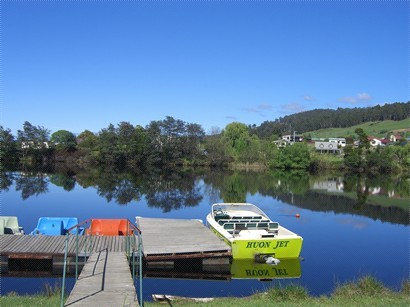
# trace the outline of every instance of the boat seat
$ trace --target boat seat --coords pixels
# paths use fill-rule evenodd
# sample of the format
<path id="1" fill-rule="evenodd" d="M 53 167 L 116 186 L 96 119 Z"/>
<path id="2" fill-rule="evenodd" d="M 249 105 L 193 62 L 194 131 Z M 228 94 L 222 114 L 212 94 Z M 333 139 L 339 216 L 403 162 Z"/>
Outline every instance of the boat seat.
<path id="1" fill-rule="evenodd" d="M 222 219 L 227 219 L 228 221 L 231 217 L 227 214 L 225 213 L 221 213 L 217 212 L 214 216 L 215 221 L 217 221 L 217 222 Z"/>
<path id="2" fill-rule="evenodd" d="M 261 220 L 255 219 L 245 220 L 241 220 L 235 219 L 237 220 L 231 219 L 220 219 L 218 222 L 221 226 L 225 224 L 226 223 L 252 223 L 265 222 L 269 222 L 269 220 Z"/>
<path id="3" fill-rule="evenodd" d="M 246 226 L 247 229 L 257 229 L 257 223 L 255 222 L 249 222 L 251 223 L 247 223 Z"/>
<path id="4" fill-rule="evenodd" d="M 262 220 L 262 216 L 232 216 L 232 219 L 245 220 Z"/>
<path id="5" fill-rule="evenodd" d="M 229 230 L 233 230 L 235 228 L 235 224 L 231 223 L 226 223 L 222 226 L 224 226 L 224 229 Z"/>
<path id="6" fill-rule="evenodd" d="M 247 229 L 246 224 L 247 223 L 242 223 L 242 222 L 240 223 L 236 223 L 235 225 L 235 229 L 238 230 L 243 230 Z"/>

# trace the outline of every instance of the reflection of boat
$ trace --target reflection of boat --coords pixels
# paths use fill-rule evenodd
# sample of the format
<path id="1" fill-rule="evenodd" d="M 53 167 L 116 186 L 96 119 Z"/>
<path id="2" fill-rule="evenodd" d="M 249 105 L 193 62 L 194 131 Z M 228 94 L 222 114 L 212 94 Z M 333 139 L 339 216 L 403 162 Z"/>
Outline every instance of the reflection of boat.
<path id="1" fill-rule="evenodd" d="M 273 222 L 264 212 L 254 205 L 246 203 L 217 203 L 212 206 L 211 212 L 207 217 L 207 223 L 214 232 L 225 240 L 232 247 L 232 255 L 234 259 L 254 259 L 265 260 L 269 257 L 282 258 L 297 258 L 300 254 L 303 240 L 300 236 L 281 226 L 277 222 Z"/>
<path id="2" fill-rule="evenodd" d="M 66 235 L 67 230 L 78 224 L 78 219 L 74 217 L 40 217 L 37 224 L 36 228 L 29 234 L 34 235 Z M 84 230 L 83 228 L 78 228 L 78 234 L 83 234 Z M 71 233 L 75 235 L 77 231 L 76 227 Z"/>
<path id="3" fill-rule="evenodd" d="M 23 227 L 20 227 L 18 223 L 18 218 L 15 216 L 0 216 L 0 234 L 14 234 L 19 235 L 24 234 L 24 232 Z"/>
<path id="4" fill-rule="evenodd" d="M 290 259 L 282 259 L 279 264 L 275 265 L 268 264 L 264 263 L 257 263 L 251 259 L 233 259 L 231 267 L 231 277 L 234 279 L 258 279 L 265 280 L 287 278 L 299 278 L 301 275 L 301 267 L 299 258 L 292 258 Z"/>
<path id="5" fill-rule="evenodd" d="M 133 232 L 127 219 L 91 219 L 91 223 L 90 227 L 86 231 L 86 235 L 105 236 L 120 236 L 131 235 Z"/>

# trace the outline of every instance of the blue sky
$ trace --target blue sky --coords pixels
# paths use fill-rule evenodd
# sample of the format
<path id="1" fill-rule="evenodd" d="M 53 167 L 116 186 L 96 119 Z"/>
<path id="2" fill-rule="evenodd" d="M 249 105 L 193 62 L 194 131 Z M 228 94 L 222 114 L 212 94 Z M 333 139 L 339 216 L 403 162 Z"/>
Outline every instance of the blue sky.
<path id="1" fill-rule="evenodd" d="M 200 124 L 207 133 L 216 127 L 222 129 L 234 120 L 250 125 L 273 120 L 286 115 L 317 108 L 343 108 L 362 107 L 408 100 L 409 45 L 409 3 L 405 1 L 126 1 L 6 1 L 1 1 L 1 125 L 15 133 L 22 129 L 24 121 L 55 131 L 62 129 L 77 133 L 86 129 L 97 132 L 111 124 L 116 125 L 123 121 L 144 127 L 154 120 L 163 120 L 167 115 L 191 123 Z"/>

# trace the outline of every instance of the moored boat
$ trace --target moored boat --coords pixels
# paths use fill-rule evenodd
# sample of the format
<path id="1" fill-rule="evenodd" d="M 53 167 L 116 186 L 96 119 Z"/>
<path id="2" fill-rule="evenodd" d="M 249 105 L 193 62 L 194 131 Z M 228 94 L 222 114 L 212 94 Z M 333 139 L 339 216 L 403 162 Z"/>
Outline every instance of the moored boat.
<path id="1" fill-rule="evenodd" d="M 24 234 L 24 232 L 23 227 L 19 226 L 18 219 L 16 216 L 0 216 L 0 234 L 12 234 L 19 235 Z"/>
<path id="2" fill-rule="evenodd" d="M 37 224 L 36 228 L 29 234 L 34 235 L 52 235 L 56 236 L 61 235 L 66 235 L 68 229 L 72 228 L 78 224 L 78 219 L 74 217 L 40 217 Z M 78 229 L 78 234 L 83 234 L 84 230 L 83 228 L 74 228 L 71 234 L 76 234 Z"/>
<path id="3" fill-rule="evenodd" d="M 207 223 L 210 228 L 227 243 L 231 246 L 233 259 L 254 259 L 262 262 L 269 261 L 272 257 L 281 259 L 288 258 L 298 258 L 302 249 L 303 238 L 273 221 L 261 210 L 253 204 L 245 203 L 218 203 L 212 205 L 212 209 L 207 218 Z"/>
<path id="4" fill-rule="evenodd" d="M 133 230 L 128 219 L 98 219 L 92 218 L 90 226 L 86 231 L 86 235 L 99 236 L 124 236 L 133 234 Z"/>

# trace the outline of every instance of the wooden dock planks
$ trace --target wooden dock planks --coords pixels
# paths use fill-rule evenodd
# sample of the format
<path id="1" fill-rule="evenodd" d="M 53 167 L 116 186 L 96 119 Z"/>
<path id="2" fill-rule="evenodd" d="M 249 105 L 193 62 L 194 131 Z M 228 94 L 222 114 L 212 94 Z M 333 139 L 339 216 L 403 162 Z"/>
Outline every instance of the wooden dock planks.
<path id="1" fill-rule="evenodd" d="M 227 256 L 231 256 L 231 248 L 211 232 L 201 221 L 197 220 L 171 219 L 145 218 L 137 217 L 137 223 L 142 234 L 142 238 L 144 257 L 147 261 L 152 260 L 187 258 L 207 258 Z"/>
<path id="2" fill-rule="evenodd" d="M 138 218 L 137 222 L 142 234 L 142 238 L 144 257 L 146 261 L 176 260 L 177 259 L 198 258 L 207 259 L 205 258 L 231 257 L 231 248 L 198 220 L 147 218 Z M 17 258 L 51 258 L 54 256 L 63 256 L 65 252 L 66 236 L 0 235 L 0 255 L 3 256 Z M 69 236 L 68 256 L 74 256 L 78 247 L 79 254 L 88 254 L 99 251 L 106 248 L 111 252 L 125 252 L 128 247 L 127 237 L 121 236 Z M 131 247 L 133 250 L 137 250 L 138 246 L 134 243 Z"/>
<path id="3" fill-rule="evenodd" d="M 38 254 L 54 256 L 57 255 L 64 255 L 65 252 L 66 236 L 44 236 L 22 235 L 0 235 L 0 254 L 5 256 L 9 255 L 24 254 L 31 255 Z M 82 236 L 70 236 L 69 239 L 68 254 L 73 256 L 76 252 L 77 244 L 76 240 L 78 240 L 78 248 L 80 252 L 87 250 L 87 252 L 95 252 L 107 248 L 111 251 L 116 252 L 125 252 L 127 246 L 126 242 L 127 238 L 122 236 L 94 236 L 90 237 Z"/>
<path id="4" fill-rule="evenodd" d="M 68 299 L 64 306 L 139 306 L 136 297 L 136 293 L 129 266 L 125 253 L 121 252 L 107 252 L 103 251 L 100 253 L 93 253 L 89 258 L 82 270 L 80 275 Z"/>

